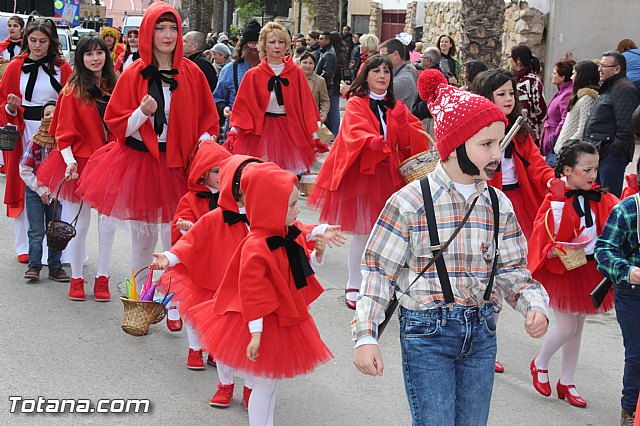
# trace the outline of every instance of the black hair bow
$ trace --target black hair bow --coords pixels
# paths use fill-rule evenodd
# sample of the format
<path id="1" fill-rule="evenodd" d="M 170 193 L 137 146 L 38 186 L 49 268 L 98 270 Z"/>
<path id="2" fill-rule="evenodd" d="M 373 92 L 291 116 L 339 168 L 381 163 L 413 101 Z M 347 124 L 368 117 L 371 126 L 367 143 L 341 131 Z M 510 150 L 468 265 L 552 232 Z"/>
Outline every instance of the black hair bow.
<path id="1" fill-rule="evenodd" d="M 249 222 L 247 217 L 246 214 L 242 214 L 229 210 L 223 210 L 223 221 L 229 225 L 233 225 L 240 222 L 243 222 L 249 225 Z"/>
<path id="2" fill-rule="evenodd" d="M 55 79 L 55 72 L 53 72 L 49 69 L 49 65 L 54 59 L 54 55 L 48 55 L 38 60 L 33 60 L 27 57 L 22 68 L 22 72 L 29 75 L 24 96 L 26 100 L 30 102 L 32 99 L 33 92 L 37 78 L 39 69 L 42 68 L 49 77 L 52 87 L 59 93 L 63 86 Z"/>
<path id="3" fill-rule="evenodd" d="M 174 69 L 168 70 L 160 70 L 154 65 L 149 65 L 140 72 L 140 73 L 143 78 L 148 80 L 148 94 L 154 98 L 157 104 L 157 108 L 154 114 L 154 130 L 157 136 L 162 135 L 163 126 L 168 124 L 165 113 L 164 97 L 162 87 L 163 82 L 169 84 L 169 90 L 174 91 L 178 86 L 178 81 L 171 77 L 178 74 L 178 70 Z"/>
<path id="4" fill-rule="evenodd" d="M 296 226 L 289 226 L 288 231 L 285 237 L 277 236 L 272 236 L 265 239 L 270 250 L 274 250 L 280 247 L 284 246 L 286 251 L 294 281 L 297 289 L 303 289 L 307 284 L 306 277 L 311 276 L 314 272 L 309 263 L 305 249 L 294 240 L 302 233 Z"/>
<path id="5" fill-rule="evenodd" d="M 577 189 L 575 190 L 570 190 L 566 192 L 567 198 L 572 196 L 574 197 L 572 203 L 574 209 L 579 217 L 585 217 L 585 224 L 588 229 L 594 225 L 590 206 L 590 201 L 600 202 L 602 194 L 601 191 L 596 190 L 592 190 L 586 191 Z M 579 200 L 579 196 L 583 196 L 584 200 L 584 210 L 583 210 Z"/>
<path id="6" fill-rule="evenodd" d="M 290 81 L 286 78 L 283 78 L 279 76 L 272 76 L 268 82 L 268 92 L 274 91 L 275 93 L 277 102 L 279 106 L 284 106 L 284 102 L 282 90 L 282 85 L 288 86 Z"/>
<path id="7" fill-rule="evenodd" d="M 218 207 L 218 205 L 219 193 L 213 193 L 205 191 L 201 191 L 203 192 L 197 192 L 196 195 L 199 198 L 208 198 L 209 200 L 209 210 L 213 210 Z"/>

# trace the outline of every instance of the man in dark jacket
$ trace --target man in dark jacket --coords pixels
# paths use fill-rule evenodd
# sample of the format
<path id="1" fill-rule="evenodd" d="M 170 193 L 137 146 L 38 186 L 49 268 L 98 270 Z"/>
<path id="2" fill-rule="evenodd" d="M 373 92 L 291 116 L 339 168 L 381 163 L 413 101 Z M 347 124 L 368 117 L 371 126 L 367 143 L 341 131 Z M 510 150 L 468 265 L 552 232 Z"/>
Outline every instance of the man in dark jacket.
<path id="1" fill-rule="evenodd" d="M 217 84 L 217 74 L 212 64 L 202 53 L 207 47 L 206 38 L 205 34 L 195 31 L 186 33 L 183 39 L 184 56 L 195 63 L 202 71 L 206 78 L 212 94 L 215 89 Z"/>
<path id="2" fill-rule="evenodd" d="M 325 124 L 330 131 L 336 136 L 340 126 L 339 103 L 339 96 L 336 101 L 335 96 L 331 97 L 335 91 L 334 78 L 336 70 L 336 61 L 337 63 L 336 53 L 331 43 L 331 32 L 323 32 L 319 37 L 318 42 L 320 46 L 320 58 L 316 66 L 315 73 L 325 79 L 327 90 L 330 95 L 331 102 L 330 111 Z"/>
<path id="3" fill-rule="evenodd" d="M 598 182 L 618 197 L 621 195 L 626 165 L 633 159 L 635 145 L 632 122 L 632 115 L 639 102 L 637 89 L 626 77 L 626 59 L 621 53 L 611 51 L 603 54 L 599 68 L 601 84 L 599 94 L 585 128 L 584 139 L 598 147 L 600 155 Z"/>

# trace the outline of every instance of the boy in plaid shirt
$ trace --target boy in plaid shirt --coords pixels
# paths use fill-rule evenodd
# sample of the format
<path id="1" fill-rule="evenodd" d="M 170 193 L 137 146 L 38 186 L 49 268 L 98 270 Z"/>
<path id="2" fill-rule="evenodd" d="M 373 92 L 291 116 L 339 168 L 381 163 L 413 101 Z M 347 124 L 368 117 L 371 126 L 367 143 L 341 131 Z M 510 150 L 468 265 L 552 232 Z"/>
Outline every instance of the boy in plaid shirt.
<path id="1" fill-rule="evenodd" d="M 29 258 L 28 269 L 25 273 L 24 278 L 30 281 L 39 281 L 42 266 L 43 242 L 46 228 L 51 220 L 60 220 L 61 206 L 56 209 L 56 218 L 53 217 L 54 210 L 51 196 L 47 188 L 38 185 L 36 174 L 39 167 L 49 154 L 51 148 L 42 146 L 35 142 L 35 136 L 28 144 L 21 158 L 19 166 L 20 176 L 26 185 L 25 206 L 29 223 L 28 237 L 29 243 Z M 48 259 L 49 279 L 60 282 L 69 282 L 70 278 L 62 268 L 61 259 L 61 251 L 48 250 Z M 43 108 L 43 119 L 51 118 L 55 109 L 55 101 L 49 101 Z M 49 130 L 41 128 L 38 133 Z"/>

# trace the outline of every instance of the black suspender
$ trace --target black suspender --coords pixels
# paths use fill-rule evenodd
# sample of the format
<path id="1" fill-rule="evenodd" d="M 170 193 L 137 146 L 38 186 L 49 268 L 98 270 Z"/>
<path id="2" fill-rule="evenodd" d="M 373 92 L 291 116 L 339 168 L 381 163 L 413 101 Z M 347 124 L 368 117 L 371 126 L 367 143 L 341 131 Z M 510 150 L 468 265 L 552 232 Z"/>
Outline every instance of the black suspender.
<path id="1" fill-rule="evenodd" d="M 238 70 L 238 63 L 239 62 L 235 61 L 233 63 L 233 71 L 234 85 L 236 93 L 236 95 L 239 87 Z"/>

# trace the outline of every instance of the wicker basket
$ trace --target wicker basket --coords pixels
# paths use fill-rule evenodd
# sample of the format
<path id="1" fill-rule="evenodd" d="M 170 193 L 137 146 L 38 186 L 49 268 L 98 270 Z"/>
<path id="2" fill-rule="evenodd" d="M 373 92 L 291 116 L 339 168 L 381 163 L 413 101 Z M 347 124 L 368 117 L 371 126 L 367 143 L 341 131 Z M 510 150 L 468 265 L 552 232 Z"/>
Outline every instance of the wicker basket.
<path id="1" fill-rule="evenodd" d="M 577 236 L 570 242 L 557 242 L 554 237 L 549 227 L 549 215 L 552 209 L 549 209 L 545 215 L 545 224 L 547 232 L 552 241 L 553 245 L 547 254 L 547 258 L 558 257 L 568 271 L 575 269 L 586 264 L 587 261 L 584 249 L 591 241 L 591 237 L 582 234 Z"/>
<path id="2" fill-rule="evenodd" d="M 150 324 L 156 324 L 162 321 L 165 317 L 167 313 L 166 308 L 163 303 L 159 303 L 162 307 L 157 314 L 153 319 Z M 134 277 L 138 278 L 139 274 L 148 269 L 149 269 L 149 266 L 145 266 L 136 272 Z M 129 302 L 138 302 L 140 301 L 132 301 L 126 297 L 121 296 L 121 299 L 125 299 Z M 129 332 L 124 329 L 125 325 L 125 321 L 123 318 L 123 330 L 128 333 Z M 170 282 L 167 291 L 167 295 L 170 290 Z M 125 306 L 125 318 L 127 309 Z M 142 303 L 150 303 L 148 302 L 140 302 Z M 158 302 L 153 302 L 156 303 Z"/>
<path id="3" fill-rule="evenodd" d="M 70 224 L 61 220 L 56 220 L 56 211 L 59 203 L 58 198 L 62 186 L 67 179 L 66 177 L 61 182 L 57 190 L 56 195 L 53 201 L 54 205 L 53 218 L 48 224 L 47 229 L 47 246 L 54 251 L 61 251 L 65 249 L 71 239 L 75 237 L 76 233 L 75 226 L 76 225 L 84 203 L 81 202 L 80 207 L 76 216 Z"/>
<path id="4" fill-rule="evenodd" d="M 9 64 L 9 62 L 2 62 L 4 63 L 0 63 L 0 78 L 2 77 L 7 68 Z"/>
<path id="5" fill-rule="evenodd" d="M 124 307 L 124 315 L 122 323 L 122 330 L 126 333 L 135 336 L 142 336 L 147 334 L 150 325 L 161 321 L 164 317 L 165 308 L 162 303 L 151 301 L 136 301 L 130 300 L 121 296 L 120 298 Z"/>
<path id="6" fill-rule="evenodd" d="M 417 180 L 422 179 L 434 170 L 440 158 L 438 152 L 435 150 L 431 150 L 420 153 L 408 158 L 401 163 L 399 167 L 399 172 L 407 184 Z"/>
<path id="7" fill-rule="evenodd" d="M 0 128 L 0 150 L 7 151 L 13 151 L 20 139 L 20 132 L 9 128 Z"/>

